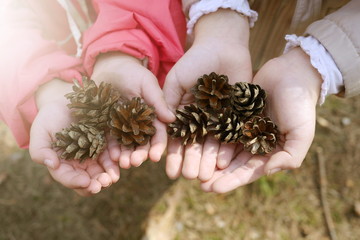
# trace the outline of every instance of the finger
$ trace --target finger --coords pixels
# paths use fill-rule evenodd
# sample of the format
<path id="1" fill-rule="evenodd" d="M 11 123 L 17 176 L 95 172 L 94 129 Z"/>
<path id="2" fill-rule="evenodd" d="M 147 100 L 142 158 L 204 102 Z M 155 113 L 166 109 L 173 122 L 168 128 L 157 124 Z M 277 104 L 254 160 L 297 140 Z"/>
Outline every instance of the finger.
<path id="1" fill-rule="evenodd" d="M 309 149 L 314 136 L 314 132 L 310 130 L 304 129 L 302 128 L 287 134 L 283 150 L 276 153 L 272 155 L 270 159 L 266 165 L 265 170 L 268 175 L 272 174 L 282 169 L 292 169 L 299 168 Z"/>
<path id="2" fill-rule="evenodd" d="M 185 92 L 184 90 L 179 83 L 176 76 L 175 71 L 176 70 L 171 70 L 168 74 L 166 78 L 165 83 L 163 88 L 163 92 L 165 100 L 172 112 L 175 112 L 180 103 L 181 99 Z"/>
<path id="3" fill-rule="evenodd" d="M 127 169 L 129 169 L 131 166 L 130 159 L 131 153 L 134 151 L 124 146 L 121 146 L 121 156 L 120 154 L 119 162 L 120 168 Z"/>
<path id="4" fill-rule="evenodd" d="M 104 173 L 105 170 L 102 167 L 99 163 L 91 159 L 87 160 L 89 161 L 87 167 L 85 171 L 87 172 L 92 179 L 94 179 L 99 175 L 97 174 Z"/>
<path id="5" fill-rule="evenodd" d="M 166 159 L 166 172 L 168 176 L 170 179 L 174 179 L 179 177 L 181 173 L 184 148 L 182 144 L 180 139 L 169 139 L 169 141 Z"/>
<path id="6" fill-rule="evenodd" d="M 112 180 L 109 174 L 105 173 L 100 173 L 96 178 L 96 180 L 100 183 L 102 188 L 104 188 L 108 187 L 112 184 Z"/>
<path id="7" fill-rule="evenodd" d="M 216 164 L 219 169 L 223 169 L 229 166 L 230 163 L 234 155 L 235 148 L 238 146 L 235 144 L 221 144 L 220 147 L 217 157 L 217 159 Z"/>
<path id="8" fill-rule="evenodd" d="M 236 169 L 245 164 L 251 157 L 251 156 L 249 153 L 245 152 L 240 152 L 236 157 L 234 160 L 232 160 L 230 164 L 227 168 L 223 169 L 216 170 L 211 179 L 200 184 L 203 191 L 208 192 L 213 191 L 212 186 L 213 188 L 213 183 L 218 179 L 225 175 L 226 175 L 232 172 Z"/>
<path id="9" fill-rule="evenodd" d="M 147 160 L 150 147 L 150 143 L 148 143 L 145 145 L 136 147 L 135 151 L 131 154 L 130 159 L 131 165 L 135 167 L 139 167 L 143 162 Z"/>
<path id="10" fill-rule="evenodd" d="M 96 179 L 92 179 L 90 183 L 90 184 L 86 190 L 92 194 L 96 194 L 100 192 L 102 188 L 102 187 L 101 183 L 97 180 Z"/>
<path id="11" fill-rule="evenodd" d="M 202 144 L 196 143 L 193 144 L 185 146 L 184 160 L 182 170 L 182 174 L 185 178 L 190 179 L 195 179 L 199 176 L 200 162 L 202 154 Z"/>
<path id="12" fill-rule="evenodd" d="M 118 162 L 121 154 L 120 146 L 118 142 L 113 138 L 112 137 L 108 137 L 108 148 L 110 157 L 112 160 L 113 161 Z"/>
<path id="13" fill-rule="evenodd" d="M 156 112 L 157 116 L 161 121 L 169 123 L 175 120 L 175 116 L 173 112 L 169 109 L 164 96 L 163 92 L 160 87 L 156 78 L 152 78 L 150 83 L 148 84 L 144 84 L 142 90 L 142 95 L 146 103 L 154 107 Z"/>
<path id="14" fill-rule="evenodd" d="M 244 164 L 240 166 L 230 173 L 226 174 L 215 181 L 212 186 L 212 190 L 217 193 L 225 193 L 233 190 L 239 187 L 253 182 L 259 178 L 264 175 L 264 168 L 267 158 L 263 156 L 256 156 L 258 155 L 252 157 L 249 161 Z"/>
<path id="15" fill-rule="evenodd" d="M 152 138 L 151 140 L 151 144 L 149 152 L 149 157 L 151 161 L 156 162 L 160 161 L 161 158 L 166 148 L 167 142 L 167 135 L 166 128 L 167 126 L 163 123 L 156 119 L 155 120 L 153 124 L 156 129 L 156 133 Z"/>
<path id="16" fill-rule="evenodd" d="M 112 181 L 112 183 L 114 183 L 118 181 L 120 177 L 120 170 L 118 164 L 110 159 L 109 154 L 106 150 L 105 152 L 104 152 L 100 155 L 99 160 L 100 163 L 104 169 L 108 174 L 110 177 Z"/>
<path id="17" fill-rule="evenodd" d="M 202 157 L 201 155 L 199 174 L 199 179 L 202 181 L 206 181 L 210 179 L 214 173 L 216 166 L 216 160 L 218 155 L 218 151 L 220 146 L 218 140 L 213 137 L 209 136 L 206 140 L 203 146 Z"/>
<path id="18" fill-rule="evenodd" d="M 61 164 L 58 168 L 54 170 L 49 168 L 49 171 L 52 177 L 57 181 L 66 187 L 71 189 L 84 188 L 88 187 L 90 183 L 90 177 L 85 171 L 81 170 L 76 170 L 71 166 L 67 164 Z"/>
<path id="19" fill-rule="evenodd" d="M 51 144 L 52 140 L 48 132 L 42 127 L 44 126 L 39 126 L 35 121 L 31 129 L 30 136 L 29 152 L 33 161 L 37 163 L 46 165 L 48 167 L 53 169 L 57 169 L 59 167 L 60 163 L 57 153 L 52 149 Z"/>

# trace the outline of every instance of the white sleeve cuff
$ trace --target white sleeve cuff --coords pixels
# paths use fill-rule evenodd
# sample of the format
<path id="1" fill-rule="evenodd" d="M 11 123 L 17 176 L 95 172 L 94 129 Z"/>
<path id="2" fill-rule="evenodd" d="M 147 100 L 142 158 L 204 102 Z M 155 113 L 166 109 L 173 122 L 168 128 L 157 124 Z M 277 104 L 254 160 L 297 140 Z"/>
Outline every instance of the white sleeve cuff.
<path id="1" fill-rule="evenodd" d="M 249 18 L 249 24 L 252 28 L 257 19 L 258 15 L 256 11 L 251 10 L 249 4 L 247 0 L 202 0 L 196 3 L 195 3 L 190 7 L 189 16 L 189 20 L 187 24 L 187 32 L 190 36 L 196 23 L 201 16 L 214 12 L 216 12 L 219 8 L 230 9 L 242 14 Z"/>
<path id="2" fill-rule="evenodd" d="M 329 53 L 318 40 L 311 36 L 305 37 L 299 37 L 295 35 L 286 35 L 285 38 L 287 42 L 284 52 L 285 53 L 289 51 L 295 47 L 300 46 L 305 53 L 310 56 L 310 60 L 313 67 L 317 69 L 321 76 L 323 80 L 321 87 L 321 91 L 320 96 L 318 102 L 320 105 L 324 103 L 326 96 L 339 93 L 344 85 L 343 77 L 332 57 Z"/>

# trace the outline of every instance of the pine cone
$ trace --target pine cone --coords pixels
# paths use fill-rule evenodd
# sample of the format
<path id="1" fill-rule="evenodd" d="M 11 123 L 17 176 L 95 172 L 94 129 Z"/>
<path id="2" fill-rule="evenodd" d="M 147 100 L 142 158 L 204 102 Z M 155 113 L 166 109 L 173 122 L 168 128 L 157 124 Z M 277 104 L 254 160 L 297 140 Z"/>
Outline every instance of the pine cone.
<path id="1" fill-rule="evenodd" d="M 66 128 L 56 134 L 55 136 L 57 140 L 53 143 L 53 147 L 58 150 L 62 151 L 60 157 L 67 160 L 72 159 L 80 160 L 81 162 L 89 158 L 96 159 L 100 153 L 105 149 L 106 143 L 105 135 L 104 131 L 101 131 L 92 126 L 83 124 L 78 124 L 72 123 L 69 128 Z"/>
<path id="2" fill-rule="evenodd" d="M 245 118 L 262 113 L 265 106 L 266 93 L 259 85 L 248 83 L 243 82 L 239 82 L 232 86 L 233 90 L 231 98 L 231 104 L 234 112 L 240 116 L 240 117 Z"/>
<path id="3" fill-rule="evenodd" d="M 110 113 L 110 133 L 118 139 L 119 143 L 125 146 L 129 147 L 143 145 L 147 144 L 150 139 L 156 132 L 156 128 L 152 124 L 156 116 L 154 111 L 154 107 L 150 107 L 150 106 L 142 102 L 140 98 L 136 97 L 131 100 L 127 100 L 122 103 L 115 105 L 112 109 Z"/>
<path id="4" fill-rule="evenodd" d="M 208 114 L 193 104 L 189 105 L 190 106 L 185 106 L 184 109 L 176 109 L 176 120 L 168 125 L 168 133 L 172 138 L 176 138 L 181 137 L 182 139 L 182 144 L 184 145 L 188 144 L 192 144 L 196 142 L 201 142 L 207 133 L 206 127 L 208 118 Z"/>
<path id="5" fill-rule="evenodd" d="M 225 107 L 228 107 L 230 104 L 231 84 L 230 86 L 228 82 L 228 77 L 224 75 L 219 75 L 213 72 L 208 75 L 204 75 L 197 80 L 197 83 L 191 90 L 195 97 L 195 100 L 198 107 L 204 110 L 212 109 L 213 110 L 218 111 Z"/>
<path id="6" fill-rule="evenodd" d="M 207 130 L 208 128 L 209 133 L 215 134 L 214 135 L 214 137 L 222 142 L 227 143 L 236 143 L 240 141 L 239 139 L 242 135 L 242 127 L 244 123 L 243 123 L 237 115 L 233 113 L 234 112 L 230 109 L 228 108 L 223 111 L 225 112 L 218 114 L 220 115 L 212 115 L 209 120 Z"/>
<path id="7" fill-rule="evenodd" d="M 119 94 L 111 88 L 111 84 L 103 82 L 101 82 L 99 88 L 94 81 L 87 78 L 83 76 L 83 86 L 80 86 L 79 82 L 75 81 L 75 85 L 73 87 L 73 92 L 65 95 L 65 97 L 69 99 L 71 103 L 67 105 L 70 109 L 74 109 L 72 113 L 74 117 L 78 118 L 80 123 L 84 123 L 99 127 L 100 128 L 106 128 L 109 120 L 109 116 L 110 110 L 112 106 L 119 98 Z"/>
<path id="8" fill-rule="evenodd" d="M 250 120 L 246 121 L 243 127 L 242 132 L 243 135 L 240 137 L 240 141 L 244 144 L 244 149 L 254 154 L 258 154 L 263 155 L 271 152 L 276 146 L 278 134 L 277 126 L 267 117 L 254 116 Z"/>

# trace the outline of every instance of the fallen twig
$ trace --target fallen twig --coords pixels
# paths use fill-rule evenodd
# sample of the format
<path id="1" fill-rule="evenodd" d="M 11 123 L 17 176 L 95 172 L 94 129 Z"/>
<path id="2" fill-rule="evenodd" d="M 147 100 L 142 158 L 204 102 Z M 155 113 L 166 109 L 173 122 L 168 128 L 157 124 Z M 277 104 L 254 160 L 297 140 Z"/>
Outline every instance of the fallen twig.
<path id="1" fill-rule="evenodd" d="M 328 202 L 327 199 L 326 192 L 327 194 L 327 180 L 325 164 L 325 160 L 323 154 L 323 149 L 319 147 L 318 147 L 316 151 L 317 152 L 317 156 L 319 167 L 319 179 L 320 191 L 320 195 L 322 206 L 323 211 L 326 224 L 329 236 L 331 240 L 338 240 L 334 225 L 333 219 L 332 219 L 330 207 Z"/>

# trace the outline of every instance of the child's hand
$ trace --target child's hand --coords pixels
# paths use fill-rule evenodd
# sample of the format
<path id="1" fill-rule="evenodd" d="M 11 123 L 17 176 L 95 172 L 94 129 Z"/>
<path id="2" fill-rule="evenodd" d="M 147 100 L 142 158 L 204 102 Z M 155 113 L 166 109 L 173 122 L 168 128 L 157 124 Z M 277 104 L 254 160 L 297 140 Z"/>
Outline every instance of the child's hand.
<path id="1" fill-rule="evenodd" d="M 252 72 L 251 61 L 248 48 L 249 28 L 247 18 L 230 10 L 218 10 L 217 12 L 206 15 L 201 18 L 196 25 L 195 30 L 195 40 L 192 46 L 176 64 L 168 75 L 163 89 L 167 103 L 174 112 L 178 108 L 193 103 L 194 99 L 190 90 L 196 83 L 198 78 L 205 74 L 209 74 L 212 72 L 227 75 L 231 84 L 241 81 L 246 82 L 250 82 L 252 78 Z M 169 139 L 166 168 L 167 175 L 171 178 L 176 178 L 182 173 L 184 177 L 191 179 L 198 178 L 204 181 L 211 178 L 216 168 L 223 168 L 227 167 L 234 154 L 235 144 L 221 144 L 212 137 L 208 137 L 203 144 L 194 144 L 186 147 L 182 146 L 179 139 Z"/>
<path id="2" fill-rule="evenodd" d="M 109 158 L 108 149 L 102 154 L 97 161 L 93 160 L 88 160 L 81 164 L 74 160 L 69 161 L 59 159 L 57 152 L 52 149 L 51 144 L 55 139 L 55 133 L 60 131 L 64 128 L 68 127 L 72 121 L 70 111 L 67 107 L 68 101 L 63 95 L 72 91 L 72 85 L 59 80 L 53 80 L 40 88 L 37 92 L 37 103 L 39 111 L 32 125 L 30 135 L 30 143 L 29 150 L 33 161 L 47 166 L 52 177 L 57 181 L 69 188 L 73 189 L 78 193 L 82 195 L 88 195 L 98 193 L 103 188 L 107 187 L 118 180 L 120 175 L 119 166 Z"/>
<path id="3" fill-rule="evenodd" d="M 320 87 L 322 80 L 318 72 L 312 66 L 309 58 L 302 50 L 297 48 L 278 58 L 270 61 L 263 66 L 254 78 L 253 83 L 258 84 L 268 92 L 267 105 L 265 113 L 277 124 L 281 135 L 279 144 L 277 148 L 273 153 L 264 156 L 254 155 L 241 151 L 226 169 L 216 171 L 211 180 L 202 184 L 202 188 L 206 191 L 211 191 L 222 193 L 230 191 L 238 187 L 253 182 L 265 174 L 269 175 L 281 170 L 299 168 L 307 153 L 314 137 L 316 112 L 316 106 L 320 92 Z"/>
<path id="4" fill-rule="evenodd" d="M 109 144 L 110 156 L 112 160 L 119 162 L 121 168 L 128 168 L 131 166 L 140 166 L 148 157 L 155 162 L 159 161 L 167 145 L 167 139 L 166 126 L 163 122 L 170 122 L 176 120 L 173 114 L 168 108 L 165 102 L 162 91 L 155 76 L 146 68 L 142 64 L 138 59 L 122 53 L 115 52 L 101 55 L 98 59 L 94 68 L 92 79 L 98 83 L 102 81 L 108 82 L 119 91 L 122 97 L 129 99 L 133 97 L 142 97 L 147 104 L 155 107 L 155 111 L 157 115 L 153 125 L 156 127 L 156 133 L 148 144 L 143 146 L 139 146 L 134 149 L 129 149 L 114 142 Z"/>

